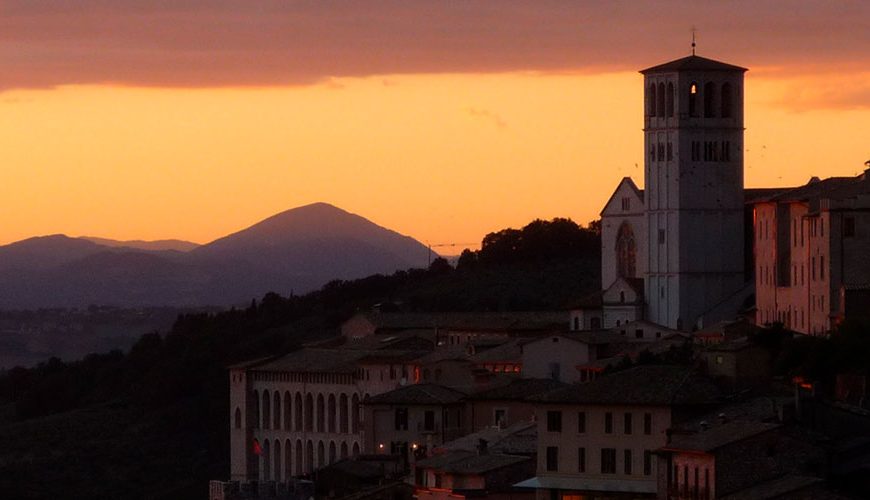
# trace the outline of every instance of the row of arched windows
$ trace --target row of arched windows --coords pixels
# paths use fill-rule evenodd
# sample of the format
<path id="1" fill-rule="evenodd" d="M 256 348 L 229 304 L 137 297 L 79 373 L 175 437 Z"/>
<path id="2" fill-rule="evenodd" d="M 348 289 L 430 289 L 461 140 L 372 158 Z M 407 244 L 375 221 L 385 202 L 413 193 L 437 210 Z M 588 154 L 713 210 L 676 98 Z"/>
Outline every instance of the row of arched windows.
<path id="1" fill-rule="evenodd" d="M 251 449 L 254 454 L 254 474 L 258 479 L 267 481 L 272 480 L 278 481 L 287 480 L 294 476 L 299 476 L 306 474 L 342 459 L 359 455 L 361 447 L 355 441 L 350 448 L 348 443 L 343 441 L 338 444 L 334 441 L 318 441 L 308 440 L 303 444 L 302 439 L 297 439 L 294 444 L 292 440 L 286 439 L 264 440 L 261 444 L 256 438 Z M 259 450 L 259 457 L 255 454 Z"/>
<path id="2" fill-rule="evenodd" d="M 733 92 L 732 85 L 727 82 L 718 87 L 715 82 L 705 82 L 703 89 L 703 110 L 705 119 L 717 117 L 728 118 L 733 116 Z M 675 91 L 673 83 L 658 82 L 648 85 L 647 98 L 647 116 L 652 117 L 673 117 L 675 110 Z M 702 92 L 697 82 L 691 82 L 688 88 L 688 115 L 692 117 L 699 117 L 698 94 Z"/>
<path id="3" fill-rule="evenodd" d="M 325 397 L 321 394 L 314 395 L 308 392 L 303 399 L 302 393 L 296 392 L 293 396 L 289 391 L 285 391 L 282 398 L 280 391 L 263 390 L 261 395 L 255 389 L 250 398 L 252 421 L 252 428 L 272 429 L 276 430 L 339 433 L 359 433 L 360 401 L 358 394 L 354 394 L 350 397 L 343 393 L 336 398 L 336 394 L 329 394 Z M 241 409 L 236 408 L 234 425 L 237 429 L 242 427 Z"/>

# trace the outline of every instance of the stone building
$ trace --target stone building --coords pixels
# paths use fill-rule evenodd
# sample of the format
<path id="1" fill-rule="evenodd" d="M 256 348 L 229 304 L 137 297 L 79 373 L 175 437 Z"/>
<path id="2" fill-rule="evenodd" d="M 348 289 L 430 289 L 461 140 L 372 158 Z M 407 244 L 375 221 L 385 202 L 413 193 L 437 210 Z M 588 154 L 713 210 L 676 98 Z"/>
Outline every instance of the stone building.
<path id="1" fill-rule="evenodd" d="M 602 305 L 605 328 L 640 318 L 671 328 L 689 330 L 705 322 L 728 319 L 737 312 L 735 307 L 722 307 L 722 301 L 748 287 L 744 273 L 743 102 L 743 68 L 693 55 L 643 70 L 645 94 L 644 125 L 644 190 L 640 190 L 629 177 L 621 181 L 602 211 L 602 285 L 607 298 Z M 642 286 L 632 284 L 642 280 Z"/>
<path id="2" fill-rule="evenodd" d="M 711 383 L 685 367 L 645 365 L 610 374 L 589 382 L 550 392 L 537 398 L 536 413 L 538 425 L 537 476 L 518 485 L 537 489 L 537 499 L 598 497 L 617 498 L 653 498 L 657 493 L 656 458 L 652 452 L 668 443 L 666 431 L 675 423 L 715 402 L 718 391 Z"/>
<path id="3" fill-rule="evenodd" d="M 753 205 L 756 303 L 756 321 L 760 324 L 782 323 L 791 330 L 809 334 L 824 334 L 832 330 L 845 317 L 846 305 L 841 299 L 846 297 L 846 292 L 870 285 L 870 199 L 870 169 L 856 177 L 835 177 L 822 180 L 813 177 L 805 186 L 783 190 L 773 195 L 756 200 Z"/>

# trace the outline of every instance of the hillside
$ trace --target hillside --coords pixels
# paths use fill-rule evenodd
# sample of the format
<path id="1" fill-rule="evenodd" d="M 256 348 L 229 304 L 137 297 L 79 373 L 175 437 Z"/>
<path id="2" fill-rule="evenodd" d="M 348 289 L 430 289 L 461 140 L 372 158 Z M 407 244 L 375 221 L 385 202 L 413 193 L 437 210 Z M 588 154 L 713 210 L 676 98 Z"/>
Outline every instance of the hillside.
<path id="1" fill-rule="evenodd" d="M 225 366 L 242 360 L 288 352 L 305 342 L 337 335 L 340 324 L 355 312 L 385 301 L 397 303 L 408 310 L 511 310 L 554 309 L 599 287 L 598 234 L 564 219 L 551 222 L 536 221 L 525 228 L 488 235 L 480 252 L 466 252 L 455 269 L 439 258 L 427 269 L 414 269 L 349 281 L 333 281 L 314 293 L 286 297 L 270 294 L 246 308 L 211 314 L 181 315 L 167 335 L 145 334 L 128 353 L 116 352 L 90 356 L 75 364 L 52 360 L 32 369 L 15 369 L 0 377 L 0 411 L 6 400 L 7 422 L 0 416 L 0 491 L 17 498 L 197 498 L 206 496 L 207 480 L 228 475 L 228 383 Z M 550 249 L 539 253 L 528 253 L 531 248 Z M 524 245 L 515 245 L 514 237 L 522 237 Z"/>

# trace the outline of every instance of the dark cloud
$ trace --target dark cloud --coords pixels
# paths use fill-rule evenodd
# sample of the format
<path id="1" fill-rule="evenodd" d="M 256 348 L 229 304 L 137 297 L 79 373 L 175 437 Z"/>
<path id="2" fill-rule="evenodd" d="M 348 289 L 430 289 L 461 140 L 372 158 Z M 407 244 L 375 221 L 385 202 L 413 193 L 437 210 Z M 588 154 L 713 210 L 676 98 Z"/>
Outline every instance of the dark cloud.
<path id="1" fill-rule="evenodd" d="M 3 0 L 0 11 L 0 88 L 47 87 L 65 84 L 102 83 L 179 87 L 309 84 L 326 78 L 398 73 L 489 72 L 521 70 L 566 71 L 635 70 L 688 52 L 691 26 L 699 28 L 699 53 L 749 66 L 783 66 L 866 67 L 870 56 L 870 2 L 859 0 L 831 2 L 788 0 L 771 1 L 739 0 L 729 2 L 637 1 L 603 1 L 599 2 L 502 0 L 498 2 L 367 1 L 211 0 Z"/>

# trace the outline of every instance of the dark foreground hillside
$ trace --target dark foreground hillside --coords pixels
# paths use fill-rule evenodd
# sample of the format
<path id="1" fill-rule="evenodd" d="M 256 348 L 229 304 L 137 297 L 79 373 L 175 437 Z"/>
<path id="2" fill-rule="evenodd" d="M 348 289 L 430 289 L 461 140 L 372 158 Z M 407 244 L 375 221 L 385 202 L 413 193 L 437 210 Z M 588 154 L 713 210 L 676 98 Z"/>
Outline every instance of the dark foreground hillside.
<path id="1" fill-rule="evenodd" d="M 426 270 L 401 271 L 389 276 L 377 275 L 355 281 L 330 283 L 318 291 L 303 296 L 281 297 L 272 293 L 247 308 L 212 314 L 181 315 L 167 335 L 146 334 L 126 353 L 94 354 L 72 364 L 53 359 L 31 369 L 16 368 L 0 376 L 0 491 L 4 498 L 205 498 L 209 479 L 228 476 L 228 387 L 225 366 L 246 359 L 289 352 L 305 342 L 337 335 L 339 324 L 355 312 L 388 301 L 407 311 L 487 310 L 539 310 L 559 308 L 599 287 L 599 239 L 595 230 L 580 227 L 564 218 L 548 222 L 536 221 L 521 230 L 506 230 L 487 235 L 480 251 L 463 253 L 455 270 L 440 258 Z"/>

